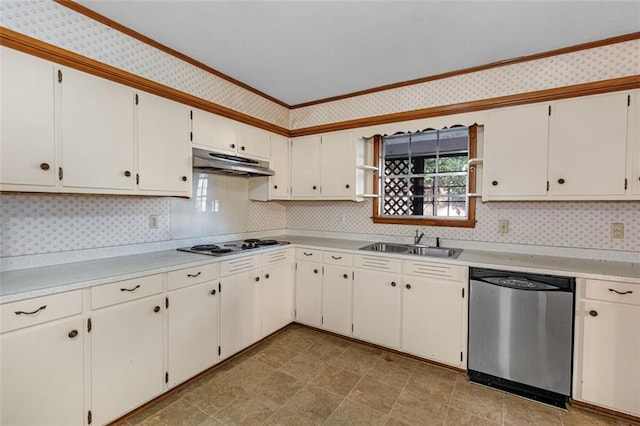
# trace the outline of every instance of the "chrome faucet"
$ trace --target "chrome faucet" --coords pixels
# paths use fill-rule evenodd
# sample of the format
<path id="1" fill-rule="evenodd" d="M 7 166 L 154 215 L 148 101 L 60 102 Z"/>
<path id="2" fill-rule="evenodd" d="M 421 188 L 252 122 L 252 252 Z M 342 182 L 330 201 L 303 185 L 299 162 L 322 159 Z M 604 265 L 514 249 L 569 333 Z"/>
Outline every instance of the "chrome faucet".
<path id="1" fill-rule="evenodd" d="M 414 240 L 414 245 L 418 245 L 423 237 L 424 237 L 424 233 L 420 233 L 419 235 L 419 230 L 417 229 L 416 228 Z"/>

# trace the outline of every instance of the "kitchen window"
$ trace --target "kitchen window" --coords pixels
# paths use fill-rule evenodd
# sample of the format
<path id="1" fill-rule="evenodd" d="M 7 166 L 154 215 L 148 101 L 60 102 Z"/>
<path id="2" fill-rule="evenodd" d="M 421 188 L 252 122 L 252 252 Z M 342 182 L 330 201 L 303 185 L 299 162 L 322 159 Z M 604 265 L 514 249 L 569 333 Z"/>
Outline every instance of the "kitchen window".
<path id="1" fill-rule="evenodd" d="M 475 190 L 475 166 L 469 166 L 469 159 L 475 157 L 477 136 L 477 125 L 469 127 L 459 126 L 437 130 L 430 129 L 411 133 L 403 133 L 386 136 L 376 136 L 376 144 L 375 154 L 378 161 L 378 175 L 376 181 L 377 192 L 379 197 L 374 203 L 373 222 L 377 223 L 464 227 L 475 227 L 475 199 L 466 195 Z"/>

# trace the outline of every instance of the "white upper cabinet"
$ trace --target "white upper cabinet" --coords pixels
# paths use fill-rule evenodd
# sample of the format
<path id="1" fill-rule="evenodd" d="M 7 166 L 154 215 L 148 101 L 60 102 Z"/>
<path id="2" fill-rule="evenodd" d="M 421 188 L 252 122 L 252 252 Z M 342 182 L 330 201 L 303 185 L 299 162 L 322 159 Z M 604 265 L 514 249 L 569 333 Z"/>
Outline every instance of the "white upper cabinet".
<path id="1" fill-rule="evenodd" d="M 192 123 L 192 128 L 191 139 L 193 144 L 206 146 L 217 151 L 234 155 L 236 154 L 237 140 L 237 132 L 233 121 L 218 116 L 198 109 L 193 109 L 191 117 Z"/>
<path id="2" fill-rule="evenodd" d="M 355 180 L 356 170 L 355 166 L 356 154 L 356 146 L 352 131 L 322 135 L 320 164 L 321 166 L 321 193 L 322 197 L 352 199 L 355 192 Z"/>
<path id="3" fill-rule="evenodd" d="M 553 195 L 574 196 L 594 196 L 625 195 L 625 183 L 627 132 L 628 92 L 571 99 L 555 102 L 552 106 L 549 147 L 549 193 Z"/>
<path id="4" fill-rule="evenodd" d="M 61 122 L 63 187 L 126 190 L 133 190 L 135 185 L 134 166 L 134 93 L 131 88 L 81 72 L 70 69 L 63 69 L 61 86 Z"/>
<path id="5" fill-rule="evenodd" d="M 191 186 L 191 151 L 189 143 L 189 111 L 186 106 L 160 97 L 142 92 L 137 92 L 138 169 L 139 179 L 139 190 L 173 193 L 177 195 L 189 194 Z"/>
<path id="6" fill-rule="evenodd" d="M 548 130 L 548 104 L 536 104 L 522 107 L 495 110 L 490 113 L 485 135 L 484 164 L 484 177 L 483 188 L 491 199 L 523 196 L 528 197 L 546 197 Z"/>
<path id="7" fill-rule="evenodd" d="M 270 179 L 270 189 L 271 197 L 275 199 L 285 199 L 289 197 L 290 177 L 290 139 L 276 135 L 271 135 L 270 141 L 271 145 L 271 153 L 270 168 L 276 173 Z"/>
<path id="8" fill-rule="evenodd" d="M 271 148 L 270 141 L 270 135 L 268 132 L 258 128 L 241 124 L 237 124 L 237 153 L 241 155 L 263 160 L 269 160 Z"/>
<path id="9" fill-rule="evenodd" d="M 0 46 L 0 82 L 0 103 L 0 184 L 53 186 L 56 178 L 54 143 L 54 65 L 49 62 Z"/>
<path id="10" fill-rule="evenodd" d="M 630 176 L 632 193 L 636 196 L 640 196 L 640 105 L 640 91 L 636 91 L 632 100 L 632 107 L 633 115 L 630 119 L 633 125 L 632 127 L 630 148 L 631 162 L 631 172 Z"/>
<path id="11" fill-rule="evenodd" d="M 320 169 L 321 147 L 321 136 L 307 136 L 293 139 L 291 155 L 291 179 L 292 197 L 319 197 L 321 193 L 320 190 Z"/>

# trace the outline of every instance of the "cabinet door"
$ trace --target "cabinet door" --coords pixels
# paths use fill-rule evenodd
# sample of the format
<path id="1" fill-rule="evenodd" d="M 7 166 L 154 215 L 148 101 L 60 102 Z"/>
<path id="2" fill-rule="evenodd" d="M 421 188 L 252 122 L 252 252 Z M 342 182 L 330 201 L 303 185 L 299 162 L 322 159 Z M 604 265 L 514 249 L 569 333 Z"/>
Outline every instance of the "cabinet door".
<path id="1" fill-rule="evenodd" d="M 94 424 L 104 424 L 143 404 L 162 393 L 164 386 L 163 355 L 163 326 L 164 296 L 156 296 L 97 310 L 92 313 L 91 350 L 91 381 L 92 385 L 91 404 Z"/>
<path id="2" fill-rule="evenodd" d="M 83 388 L 83 351 L 84 329 L 82 319 L 76 318 L 5 334 L 0 337 L 0 416 L 0 425 L 34 425 L 38 424 L 65 425 L 84 425 Z"/>
<path id="3" fill-rule="evenodd" d="M 218 316 L 219 310 L 218 281 L 211 281 L 170 292 L 168 297 L 169 301 L 168 316 L 168 331 L 167 335 L 169 386 L 172 387 L 194 376 L 215 364 L 218 359 Z"/>
<path id="4" fill-rule="evenodd" d="M 245 156 L 262 160 L 269 160 L 270 154 L 270 136 L 268 132 L 251 126 L 238 124 L 237 131 L 237 152 L 243 156 Z"/>
<path id="5" fill-rule="evenodd" d="M 263 272 L 262 289 L 262 337 L 266 336 L 280 329 L 288 324 L 292 321 L 293 313 L 293 264 L 288 262 L 264 268 Z"/>
<path id="6" fill-rule="evenodd" d="M 325 265 L 324 269 L 322 289 L 322 326 L 326 329 L 340 334 L 351 335 L 352 315 L 352 269 L 350 268 L 331 265 Z"/>
<path id="7" fill-rule="evenodd" d="M 320 136 L 309 136 L 293 139 L 292 143 L 291 162 L 291 178 L 292 196 L 297 197 L 320 197 Z"/>
<path id="8" fill-rule="evenodd" d="M 550 186 L 549 193 L 553 195 L 623 195 L 625 191 L 627 128 L 627 93 L 607 94 L 555 102 L 552 107 L 549 148 L 549 178 Z"/>
<path id="9" fill-rule="evenodd" d="M 376 271 L 356 270 L 353 291 L 353 333 L 354 337 L 395 349 L 399 349 L 400 345 L 401 291 L 401 281 L 400 276 Z"/>
<path id="10" fill-rule="evenodd" d="M 635 97 L 633 101 L 634 103 L 633 107 L 635 112 L 634 117 L 633 135 L 632 136 L 631 147 L 632 163 L 631 182 L 632 194 L 636 195 L 640 195 L 640 91 L 635 91 L 634 95 Z"/>
<path id="11" fill-rule="evenodd" d="M 54 66 L 49 62 L 0 46 L 1 63 L 0 82 L 0 100 L 1 104 L 0 115 L 0 183 L 7 184 L 55 186 L 54 140 Z"/>
<path id="12" fill-rule="evenodd" d="M 582 399 L 600 405 L 634 414 L 640 416 L 640 307 L 602 302 L 586 301 L 584 313 L 582 384 Z"/>
<path id="13" fill-rule="evenodd" d="M 322 136 L 320 164 L 321 164 L 321 184 L 323 197 L 342 198 L 351 198 L 355 197 L 356 154 L 356 145 L 352 132 L 342 132 Z"/>
<path id="14" fill-rule="evenodd" d="M 463 314 L 462 286 L 452 281 L 411 277 L 405 276 L 403 287 L 402 349 L 406 352 L 448 364 L 457 366 L 461 365 Z"/>
<path id="15" fill-rule="evenodd" d="M 270 141 L 271 145 L 271 150 L 270 167 L 276 174 L 270 177 L 270 190 L 271 198 L 275 199 L 288 198 L 289 194 L 290 180 L 290 167 L 289 148 L 290 144 L 287 138 L 275 135 L 271 135 Z"/>
<path id="16" fill-rule="evenodd" d="M 189 123 L 189 111 L 186 106 L 160 97 L 145 93 L 139 91 L 137 108 L 139 189 L 144 190 L 188 194 L 191 187 L 191 148 L 188 141 Z"/>
<path id="17" fill-rule="evenodd" d="M 131 88 L 70 69 L 64 69 L 62 80 L 61 107 L 63 186 L 68 187 L 133 190 L 135 184 L 134 167 L 134 94 Z"/>
<path id="18" fill-rule="evenodd" d="M 215 151 L 232 154 L 236 155 L 237 137 L 235 123 L 229 120 L 201 110 L 194 109 L 192 112 L 192 143 L 200 145 L 204 145 L 214 149 Z"/>
<path id="19" fill-rule="evenodd" d="M 299 261 L 297 263 L 295 279 L 296 287 L 296 321 L 305 324 L 316 327 L 321 327 L 322 307 L 322 265 L 318 263 Z"/>
<path id="20" fill-rule="evenodd" d="M 546 197 L 548 132 L 549 123 L 548 104 L 536 104 L 522 107 L 495 110 L 490 113 L 488 124 L 485 131 L 484 166 L 484 186 L 487 197 Z"/>
<path id="21" fill-rule="evenodd" d="M 221 280 L 220 302 L 221 316 L 221 333 L 220 337 L 221 359 L 226 358 L 258 341 L 261 337 L 261 312 L 260 287 L 261 272 L 256 270 L 227 277 Z"/>

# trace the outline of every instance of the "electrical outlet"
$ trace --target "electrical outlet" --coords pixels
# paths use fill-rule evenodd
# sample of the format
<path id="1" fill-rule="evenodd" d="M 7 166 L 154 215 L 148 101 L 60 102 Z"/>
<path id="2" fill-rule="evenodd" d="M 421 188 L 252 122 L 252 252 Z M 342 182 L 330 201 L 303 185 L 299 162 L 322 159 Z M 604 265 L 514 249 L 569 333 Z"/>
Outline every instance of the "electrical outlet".
<path id="1" fill-rule="evenodd" d="M 624 223 L 611 223 L 610 234 L 610 238 L 615 239 L 623 239 L 624 237 Z"/>
<path id="2" fill-rule="evenodd" d="M 149 215 L 149 228 L 152 229 L 157 229 L 158 227 L 158 215 Z"/>
<path id="3" fill-rule="evenodd" d="M 345 216 L 344 214 L 341 214 L 339 218 L 339 220 L 340 224 L 344 224 L 346 223 Z"/>
<path id="4" fill-rule="evenodd" d="M 508 233 L 509 231 L 509 221 L 507 220 L 499 220 L 498 223 L 498 232 L 501 233 Z"/>

